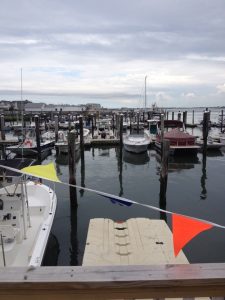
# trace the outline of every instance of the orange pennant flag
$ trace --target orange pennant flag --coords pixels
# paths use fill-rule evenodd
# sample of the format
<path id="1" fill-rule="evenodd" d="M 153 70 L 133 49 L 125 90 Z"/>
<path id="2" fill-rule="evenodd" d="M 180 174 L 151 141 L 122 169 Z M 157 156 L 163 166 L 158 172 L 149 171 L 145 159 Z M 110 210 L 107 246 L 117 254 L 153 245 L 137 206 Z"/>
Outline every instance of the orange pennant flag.
<path id="1" fill-rule="evenodd" d="M 193 238 L 201 232 L 212 228 L 214 226 L 210 224 L 209 224 L 190 218 L 175 214 L 172 214 L 172 224 L 173 238 L 174 252 L 175 256 L 177 256 L 181 249 Z"/>

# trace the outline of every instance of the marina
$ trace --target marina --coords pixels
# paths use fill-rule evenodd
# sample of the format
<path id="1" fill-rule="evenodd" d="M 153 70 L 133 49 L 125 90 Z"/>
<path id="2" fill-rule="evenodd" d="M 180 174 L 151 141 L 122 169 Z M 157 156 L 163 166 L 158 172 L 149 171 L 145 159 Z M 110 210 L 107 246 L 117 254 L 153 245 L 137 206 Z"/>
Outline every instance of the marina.
<path id="1" fill-rule="evenodd" d="M 225 294 L 225 184 L 225 38 L 225 2 L 221 0 L 187 1 L 161 0 L 105 1 L 101 0 L 71 1 L 9 1 L 1 1 L 0 60 L 1 64 L 0 109 L 0 299 L 15 300 L 169 300 L 225 300 Z"/>
<path id="2" fill-rule="evenodd" d="M 47 246 L 44 265 L 52 264 L 52 260 L 47 258 L 52 256 L 51 240 L 57 249 L 53 251 L 57 256 L 53 260 L 55 265 L 81 265 L 84 253 L 89 223 L 90 219 L 99 218 L 108 218 L 125 221 L 130 218 L 142 217 L 152 219 L 160 218 L 166 222 L 171 229 L 171 219 L 168 214 L 161 212 L 157 213 L 141 206 L 142 203 L 150 205 L 195 217 L 217 222 L 217 216 L 212 219 L 210 213 L 212 204 L 210 198 L 222 191 L 223 166 L 225 162 L 224 155 L 224 147 L 208 152 L 205 159 L 201 150 L 190 155 L 186 153 L 182 155 L 169 157 L 167 190 L 165 196 L 161 195 L 160 171 L 162 167 L 160 155 L 154 145 L 154 138 L 143 153 L 134 153 L 138 151 L 127 151 L 125 146 L 121 148 L 120 144 L 121 138 L 123 142 L 130 131 L 129 127 L 120 132 L 116 129 L 109 126 L 109 120 L 102 122 L 98 121 L 96 130 L 83 128 L 85 134 L 83 155 L 81 149 L 75 151 L 75 181 L 81 188 L 74 189 L 73 193 L 64 186 L 56 185 L 56 193 L 59 199 L 58 206 L 51 233 L 53 237 L 49 239 L 49 252 Z M 70 182 L 69 172 L 68 141 L 64 152 L 57 151 L 58 146 L 51 150 L 42 160 L 43 165 L 54 162 L 58 177 L 64 182 Z M 218 253 L 218 247 L 214 253 L 214 248 L 205 256 L 199 253 L 197 243 L 194 239 L 190 248 L 189 244 L 184 250 L 190 262 L 212 262 L 223 261 L 224 257 L 221 246 L 221 257 Z M 81 189 L 85 187 L 137 201 L 140 205 L 134 209 L 121 207 L 97 195 Z M 193 136 L 202 136 L 202 131 L 200 127 L 185 129 Z M 76 218 L 69 218 L 71 206 L 74 200 L 77 206 L 74 212 Z M 177 123 L 169 120 L 166 124 L 164 138 L 170 131 L 167 124 L 174 130 L 172 125 Z M 210 243 L 211 236 L 208 232 L 206 238 L 197 237 L 202 242 Z M 193 195 L 188 194 L 184 198 L 184 190 L 194 186 Z M 59 142 L 69 129 L 56 133 Z M 217 164 L 221 171 L 214 174 L 211 165 Z M 209 130 L 209 134 L 219 133 L 218 128 Z M 215 182 L 214 186 L 209 182 L 211 172 Z M 141 137 L 142 133 L 138 134 L 136 128 L 134 134 Z M 6 132 L 6 139 L 12 137 Z M 223 234 L 217 229 L 216 235 Z M 114 124 L 122 123 L 119 119 Z M 221 188 L 213 189 L 220 184 Z M 33 155 L 33 159 L 37 159 L 37 155 Z M 221 196 L 218 200 L 221 206 Z M 65 225 L 61 228 L 61 221 Z M 53 133 L 50 141 L 53 142 Z M 219 223 L 224 224 L 221 218 Z M 216 174 L 220 174 L 216 180 Z"/>
<path id="3" fill-rule="evenodd" d="M 85 128 L 81 127 L 77 133 L 75 129 L 60 131 L 51 134 L 51 140 L 62 132 L 68 133 L 68 151 L 57 151 L 57 145 L 41 161 L 42 165 L 54 164 L 58 178 L 64 183 L 71 183 L 77 187 L 70 187 L 57 183 L 54 187 L 58 200 L 56 212 L 42 262 L 42 266 L 83 266 L 81 267 L 116 265 L 150 265 L 208 263 L 223 263 L 225 259 L 223 248 L 225 246 L 223 237 L 224 229 L 214 228 L 199 235 L 185 246 L 176 259 L 174 256 L 172 246 L 172 222 L 171 215 L 167 211 L 184 215 L 224 225 L 223 216 L 224 203 L 223 198 L 224 159 L 225 147 L 204 152 L 199 149 L 191 154 L 184 153 L 168 157 L 168 171 L 163 171 L 166 166 L 162 165 L 161 154 L 155 147 L 156 139 L 152 138 L 144 152 L 138 153 L 127 151 L 122 144 L 130 129 L 111 128 L 107 131 L 89 127 L 89 133 L 83 140 L 80 136 Z M 71 134 L 78 137 L 83 143 L 70 159 L 70 145 Z M 125 206 L 115 200 L 102 197 L 101 192 L 137 202 L 131 206 Z M 204 137 L 204 128 L 198 126 L 194 128 L 187 126 L 186 131 L 196 138 Z M 220 132 L 219 128 L 208 128 L 208 135 L 219 136 Z M 12 161 L 9 166 L 14 167 L 13 160 L 17 158 L 8 153 L 9 147 L 6 151 L 7 160 Z M 144 130 L 136 128 L 134 132 L 137 136 L 142 136 Z M 164 139 L 170 131 L 170 127 L 164 126 Z M 111 224 L 109 228 L 116 228 L 110 233 L 108 227 L 100 226 L 104 220 L 104 225 Z M 160 209 L 159 211 L 145 208 L 146 204 Z M 5 140 L 12 137 L 12 132 L 6 132 Z M 152 134 L 146 121 L 146 129 L 150 138 Z M 53 184 L 43 179 L 43 183 L 53 188 Z M 71 159 L 75 162 L 75 169 L 71 171 Z M 122 124 L 121 115 L 116 124 Z M 208 251 L 201 252 L 202 247 L 206 247 Z M 164 180 L 162 176 L 166 176 L 167 180 L 166 187 Z M 85 123 L 80 115 L 81 124 Z M 27 160 L 27 165 L 34 163 Z M 38 159 L 37 154 L 31 158 Z M 135 223 L 137 219 L 137 226 L 131 225 Z M 145 234 L 144 228 L 149 228 Z M 108 232 L 108 237 L 102 232 Z M 127 234 L 123 229 L 127 227 Z M 131 237 L 135 233 L 136 239 Z M 75 175 L 72 179 L 71 172 Z"/>

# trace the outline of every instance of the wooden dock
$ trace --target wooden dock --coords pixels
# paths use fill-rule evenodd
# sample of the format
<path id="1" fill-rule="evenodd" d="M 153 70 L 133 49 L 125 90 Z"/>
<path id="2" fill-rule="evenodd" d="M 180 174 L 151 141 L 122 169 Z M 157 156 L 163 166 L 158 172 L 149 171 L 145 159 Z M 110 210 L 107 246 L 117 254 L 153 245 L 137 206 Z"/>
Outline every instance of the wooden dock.
<path id="1" fill-rule="evenodd" d="M 164 220 L 152 220 L 145 218 L 133 218 L 123 222 L 115 222 L 109 219 L 92 219 L 90 220 L 88 233 L 83 261 L 83 266 L 98 266 L 121 265 L 148 265 L 181 264 L 188 264 L 188 261 L 182 250 L 177 257 L 174 256 L 173 249 L 172 233 Z"/>
<path id="2" fill-rule="evenodd" d="M 109 219 L 98 218 L 90 220 L 88 233 L 83 261 L 83 266 L 103 266 L 140 265 L 144 266 L 151 265 L 175 265 L 179 264 L 183 266 L 189 263 L 182 250 L 176 258 L 174 255 L 172 237 L 172 233 L 164 220 L 153 220 L 145 218 L 133 218 L 123 222 L 115 222 Z M 197 300 L 211 300 L 207 297 L 202 297 L 200 298 L 191 298 Z M 179 300 L 184 298 L 169 298 Z M 131 297 L 132 300 L 140 299 Z"/>

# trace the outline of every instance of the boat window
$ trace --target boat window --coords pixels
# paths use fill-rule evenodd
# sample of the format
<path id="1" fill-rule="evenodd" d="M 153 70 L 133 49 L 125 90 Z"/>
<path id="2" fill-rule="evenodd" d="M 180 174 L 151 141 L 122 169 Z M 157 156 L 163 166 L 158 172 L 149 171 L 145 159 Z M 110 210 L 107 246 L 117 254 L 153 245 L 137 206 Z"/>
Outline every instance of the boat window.
<path id="1" fill-rule="evenodd" d="M 1 198 L 0 200 L 0 210 L 3 210 L 4 204 L 3 200 Z"/>

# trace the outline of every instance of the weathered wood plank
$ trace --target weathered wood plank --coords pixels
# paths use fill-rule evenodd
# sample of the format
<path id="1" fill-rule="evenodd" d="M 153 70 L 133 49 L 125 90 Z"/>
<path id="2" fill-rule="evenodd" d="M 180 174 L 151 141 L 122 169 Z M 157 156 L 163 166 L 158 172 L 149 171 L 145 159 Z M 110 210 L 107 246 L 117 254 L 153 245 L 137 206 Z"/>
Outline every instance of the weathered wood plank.
<path id="1" fill-rule="evenodd" d="M 32 296 L 32 300 L 36 296 L 41 296 L 41 300 L 54 299 L 71 299 L 106 299 L 149 298 L 211 296 L 225 296 L 225 264 L 198 264 L 190 265 L 168 265 L 146 266 L 133 266 L 129 265 L 125 266 L 95 267 L 42 267 L 34 269 L 18 268 L 2 268 L 0 274 L 0 298 L 15 299 L 15 295 L 24 299 L 28 299 Z"/>
<path id="2" fill-rule="evenodd" d="M 115 222 L 109 219 L 96 218 L 90 220 L 88 233 L 84 256 L 83 259 L 83 265 L 87 266 L 120 265 L 133 265 L 156 264 L 169 264 L 180 263 L 180 264 L 189 263 L 182 250 L 176 258 L 174 255 L 172 237 L 172 233 L 164 220 L 153 220 L 146 218 L 133 218 L 121 223 Z"/>

